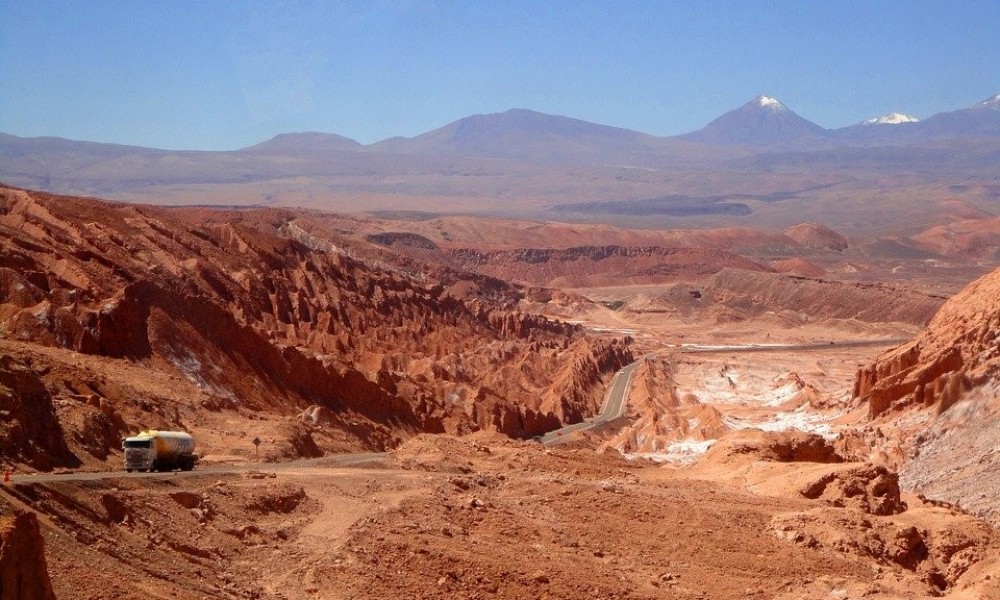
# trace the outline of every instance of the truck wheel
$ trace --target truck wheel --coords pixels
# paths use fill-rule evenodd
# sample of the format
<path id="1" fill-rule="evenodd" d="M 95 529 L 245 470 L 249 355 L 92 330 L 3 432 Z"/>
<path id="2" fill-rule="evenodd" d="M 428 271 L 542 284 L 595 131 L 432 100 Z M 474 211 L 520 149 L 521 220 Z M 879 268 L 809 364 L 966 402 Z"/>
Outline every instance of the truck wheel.
<path id="1" fill-rule="evenodd" d="M 127 474 L 128 473 L 130 473 L 134 470 L 130 468 L 126 469 Z"/>

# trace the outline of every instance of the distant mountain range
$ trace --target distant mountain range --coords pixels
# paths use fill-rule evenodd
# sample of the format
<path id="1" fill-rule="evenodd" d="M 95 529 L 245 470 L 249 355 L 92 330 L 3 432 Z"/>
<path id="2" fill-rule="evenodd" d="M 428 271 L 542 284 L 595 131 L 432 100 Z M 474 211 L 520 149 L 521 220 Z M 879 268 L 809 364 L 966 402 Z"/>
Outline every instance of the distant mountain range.
<path id="1" fill-rule="evenodd" d="M 711 122 L 703 129 L 681 136 L 682 139 L 703 143 L 754 148 L 815 149 L 842 146 L 866 146 L 874 144 L 915 144 L 949 138 L 967 138 L 983 136 L 1000 136 L 1000 94 L 965 109 L 935 115 L 923 121 L 900 113 L 893 113 L 844 128 L 828 130 L 797 115 L 777 99 L 761 96 Z"/>
<path id="2" fill-rule="evenodd" d="M 832 168 L 860 165 L 866 168 L 923 169 L 943 168 L 942 163 L 972 166 L 996 165 L 1000 147 L 1000 98 L 1000 94 L 964 109 L 938 114 L 920 121 L 897 113 L 839 129 L 828 130 L 797 115 L 778 99 L 762 95 L 712 121 L 702 129 L 682 136 L 663 137 L 518 108 L 497 114 L 470 116 L 412 138 L 393 138 L 369 145 L 329 133 L 287 133 L 245 149 L 224 152 L 174 151 L 50 138 L 24 138 L 0 133 L 0 182 L 53 192 L 124 197 L 133 192 L 155 200 L 158 189 L 181 186 L 268 183 L 272 191 L 292 185 L 328 189 L 350 185 L 363 192 L 375 182 L 400 181 L 391 193 L 409 193 L 402 178 L 431 175 L 477 177 L 532 173 L 551 168 L 570 168 L 680 170 L 793 167 Z M 461 186 L 450 179 L 447 188 L 427 184 L 420 194 L 462 194 Z"/>

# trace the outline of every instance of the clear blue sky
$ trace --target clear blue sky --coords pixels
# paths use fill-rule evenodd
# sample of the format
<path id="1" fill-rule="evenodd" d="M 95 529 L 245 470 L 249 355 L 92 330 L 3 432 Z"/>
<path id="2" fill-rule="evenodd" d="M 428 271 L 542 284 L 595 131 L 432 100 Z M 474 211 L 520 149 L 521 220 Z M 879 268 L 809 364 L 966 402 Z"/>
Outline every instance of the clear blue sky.
<path id="1" fill-rule="evenodd" d="M 413 136 L 472 114 L 526 108 L 665 136 L 691 131 L 762 93 L 779 98 L 795 112 L 825 127 L 840 127 L 895 110 L 921 117 L 965 107 L 1000 92 L 1000 0 L 940 1 L 739 0 L 731 2 L 684 0 L 627 1 L 535 0 L 188 1 L 62 1 L 0 0 L 0 131 L 22 136 L 44 135 L 176 149 L 234 149 L 258 143 L 280 132 L 324 130 L 368 143 L 396 135 Z"/>

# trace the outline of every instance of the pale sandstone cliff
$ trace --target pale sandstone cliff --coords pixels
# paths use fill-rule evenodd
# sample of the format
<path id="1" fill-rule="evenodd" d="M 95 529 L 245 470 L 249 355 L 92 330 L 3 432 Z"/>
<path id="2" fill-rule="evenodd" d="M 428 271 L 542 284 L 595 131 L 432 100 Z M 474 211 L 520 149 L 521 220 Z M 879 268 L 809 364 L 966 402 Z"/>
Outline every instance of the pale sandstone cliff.
<path id="1" fill-rule="evenodd" d="M 854 387 L 854 396 L 868 402 L 870 418 L 875 418 L 888 411 L 915 405 L 928 407 L 936 405 L 938 412 L 943 411 L 960 398 L 965 390 L 981 385 L 997 375 L 1000 364 L 1000 269 L 977 280 L 944 304 L 923 332 L 912 341 L 889 351 L 858 371 Z"/>

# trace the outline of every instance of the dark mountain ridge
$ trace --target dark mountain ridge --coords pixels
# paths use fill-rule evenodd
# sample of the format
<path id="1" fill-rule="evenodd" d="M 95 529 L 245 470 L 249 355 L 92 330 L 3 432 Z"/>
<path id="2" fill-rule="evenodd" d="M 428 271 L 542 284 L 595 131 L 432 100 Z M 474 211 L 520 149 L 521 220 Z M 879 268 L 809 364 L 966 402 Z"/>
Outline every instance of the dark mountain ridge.
<path id="1" fill-rule="evenodd" d="M 81 153 L 103 157 L 137 154 L 205 154 L 248 153 L 287 155 L 340 150 L 388 153 L 440 153 L 517 159 L 529 153 L 523 147 L 548 143 L 572 143 L 633 151 L 638 147 L 672 146 L 676 148 L 689 146 L 679 141 L 685 140 L 712 145 L 768 146 L 793 141 L 830 139 L 840 134 L 843 141 L 852 141 L 843 133 L 857 131 L 879 132 L 886 139 L 909 141 L 928 138 L 1000 135 L 1000 98 L 999 94 L 964 109 L 936 114 L 922 121 L 873 126 L 866 122 L 840 129 L 826 129 L 794 113 L 779 100 L 762 95 L 712 121 L 700 130 L 675 136 L 656 136 L 632 130 L 519 108 L 500 113 L 471 115 L 412 138 L 394 137 L 372 144 L 364 145 L 350 138 L 331 133 L 313 132 L 283 133 L 261 143 L 235 151 L 164 150 L 145 147 L 72 140 L 59 137 L 22 137 L 0 132 L 0 158 L 6 159 L 42 152 Z"/>
<path id="2" fill-rule="evenodd" d="M 826 130 L 794 113 L 777 99 L 761 96 L 713 121 L 703 129 L 682 136 L 658 137 L 635 131 L 521 109 L 464 118 L 413 138 L 392 138 L 368 146 L 335 134 L 311 132 L 283 134 L 256 145 L 236 151 L 177 151 L 51 138 L 26 138 L 0 133 L 0 182 L 47 191 L 159 202 L 204 194 L 206 185 L 216 197 L 240 196 L 239 204 L 247 202 L 248 194 L 266 202 L 289 193 L 300 198 L 340 195 L 408 195 L 443 198 L 553 197 L 586 201 L 647 197 L 682 191 L 636 187 L 633 183 L 649 176 L 668 182 L 671 172 L 760 174 L 762 169 L 818 169 L 835 174 L 844 168 L 917 172 L 943 164 L 976 169 L 994 164 L 1000 148 L 1000 95 L 976 104 L 969 108 L 935 115 L 920 122 Z M 716 195 L 720 189 L 683 189 L 684 193 Z M 252 186 L 233 193 L 231 185 L 256 186 L 266 183 L 267 189 Z M 581 180 L 579 167 L 587 167 L 587 176 Z"/>

